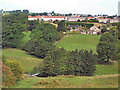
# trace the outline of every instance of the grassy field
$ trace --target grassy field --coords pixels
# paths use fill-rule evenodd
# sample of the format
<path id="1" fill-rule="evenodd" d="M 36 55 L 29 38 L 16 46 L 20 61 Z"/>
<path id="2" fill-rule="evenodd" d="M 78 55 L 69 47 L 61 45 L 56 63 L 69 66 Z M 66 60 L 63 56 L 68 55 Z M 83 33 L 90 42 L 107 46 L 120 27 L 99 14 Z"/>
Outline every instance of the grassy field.
<path id="1" fill-rule="evenodd" d="M 76 76 L 76 77 L 71 75 L 69 76 L 63 76 L 51 77 L 43 78 L 39 77 L 35 77 L 25 76 L 28 77 L 23 80 L 19 82 L 17 82 L 19 83 L 15 86 L 11 88 L 117 88 L 118 86 L 118 62 L 116 62 L 110 65 L 97 65 L 96 72 L 94 76 Z"/>
<path id="2" fill-rule="evenodd" d="M 116 62 L 117 63 L 113 63 L 109 65 L 96 65 L 96 71 L 94 75 L 109 75 L 118 74 L 118 63 Z"/>
<path id="3" fill-rule="evenodd" d="M 96 65 L 96 71 L 94 75 L 95 76 L 78 76 L 76 77 L 71 75 L 69 76 L 65 76 L 49 77 L 45 78 L 37 77 L 30 77 L 30 76 L 25 74 L 24 76 L 25 78 L 17 83 L 17 85 L 10 88 L 117 88 L 118 86 L 118 62 L 114 62 L 113 64 L 105 65 Z M 90 49 L 96 52 L 96 46 L 98 43 L 101 36 L 97 35 L 72 35 L 70 36 L 66 36 L 61 40 L 55 43 L 55 45 L 59 47 L 63 47 L 67 50 L 75 50 L 76 48 L 79 49 L 85 49 L 90 50 Z M 10 48 L 8 49 L 3 49 L 3 55 L 9 60 L 16 60 L 21 63 L 24 68 L 25 72 L 31 72 L 35 66 L 42 62 L 42 59 L 39 59 L 33 56 L 27 54 L 27 52 L 20 50 Z M 22 41 L 23 41 L 23 46 L 30 38 L 30 32 L 26 33 L 26 32 L 23 33 L 27 36 L 25 37 L 24 37 Z"/>
<path id="4" fill-rule="evenodd" d="M 117 88 L 118 86 L 118 75 L 114 75 L 102 76 L 103 75 L 99 76 L 85 77 L 81 77 L 67 76 L 63 76 L 53 77 L 43 78 L 35 77 L 31 78 L 27 78 L 19 82 L 17 86 L 13 87 L 14 88 Z"/>
<path id="5" fill-rule="evenodd" d="M 62 48 L 66 48 L 64 49 L 69 50 L 82 49 L 93 50 L 93 52 L 96 52 L 96 47 L 98 43 L 101 36 L 99 35 L 72 35 L 70 36 L 65 36 L 64 38 L 54 44 L 58 47 Z"/>
<path id="6" fill-rule="evenodd" d="M 43 59 L 39 59 L 33 56 L 27 54 L 27 52 L 20 50 L 10 48 L 8 49 L 4 49 L 2 50 L 2 54 L 7 58 L 5 59 L 11 60 L 15 60 L 21 63 L 23 67 L 25 72 L 31 72 L 35 66 L 39 64 L 42 60 Z"/>

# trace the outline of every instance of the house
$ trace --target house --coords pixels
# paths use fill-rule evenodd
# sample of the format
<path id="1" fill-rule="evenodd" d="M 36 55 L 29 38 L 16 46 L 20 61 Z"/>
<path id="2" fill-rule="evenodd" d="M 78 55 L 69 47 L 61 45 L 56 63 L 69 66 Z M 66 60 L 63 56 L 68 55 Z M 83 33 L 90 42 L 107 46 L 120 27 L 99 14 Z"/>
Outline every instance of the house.
<path id="1" fill-rule="evenodd" d="M 28 20 L 35 20 L 39 19 L 40 21 L 44 20 L 42 21 L 53 21 L 57 20 L 62 21 L 60 20 L 65 20 L 65 17 L 63 16 L 28 16 Z"/>
<path id="2" fill-rule="evenodd" d="M 82 21 L 86 20 L 86 17 L 73 16 L 66 17 L 67 19 L 67 21 Z"/>
<path id="3" fill-rule="evenodd" d="M 81 31 L 82 27 L 78 25 L 68 25 L 68 30 L 71 31 Z"/>
<path id="4" fill-rule="evenodd" d="M 94 19 L 94 17 L 88 17 L 88 20 Z"/>
<path id="5" fill-rule="evenodd" d="M 98 27 L 94 26 L 93 25 L 90 29 L 90 30 L 100 32 L 101 31 Z"/>
<path id="6" fill-rule="evenodd" d="M 65 16 L 41 16 L 41 19 L 44 21 L 52 21 L 59 20 L 57 21 L 65 20 Z"/>
<path id="7" fill-rule="evenodd" d="M 37 19 L 41 20 L 41 16 L 28 16 L 28 20 L 30 21 L 33 20 L 37 20 Z"/>
<path id="8" fill-rule="evenodd" d="M 110 19 L 110 23 L 116 23 L 120 22 L 120 18 L 118 17 L 113 18 L 115 19 Z"/>
<path id="9" fill-rule="evenodd" d="M 110 18 L 107 18 L 103 19 L 105 18 L 101 18 L 97 20 L 102 23 L 106 23 L 110 22 Z"/>
<path id="10" fill-rule="evenodd" d="M 98 28 L 99 27 L 94 26 L 92 26 L 88 32 L 88 34 L 99 34 L 97 33 L 102 31 Z"/>

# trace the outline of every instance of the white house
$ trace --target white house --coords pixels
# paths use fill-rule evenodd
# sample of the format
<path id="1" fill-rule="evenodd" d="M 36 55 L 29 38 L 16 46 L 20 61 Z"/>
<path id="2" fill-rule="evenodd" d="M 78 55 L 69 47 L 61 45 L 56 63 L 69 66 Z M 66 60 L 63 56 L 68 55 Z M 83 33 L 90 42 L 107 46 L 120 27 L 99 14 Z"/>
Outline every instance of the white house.
<path id="1" fill-rule="evenodd" d="M 77 20 L 82 21 L 86 20 L 86 17 L 73 16 L 68 16 L 67 19 L 67 21 L 79 21 Z"/>
<path id="2" fill-rule="evenodd" d="M 65 20 L 65 17 L 63 16 L 28 16 L 28 20 L 35 20 L 39 19 L 41 22 L 41 20 L 46 21 L 53 21 L 57 20 L 62 21 L 60 20 Z"/>
<path id="3" fill-rule="evenodd" d="M 42 16 L 28 16 L 28 20 L 31 21 L 31 20 L 35 20 L 39 19 L 40 21 L 41 17 Z"/>
<path id="4" fill-rule="evenodd" d="M 41 16 L 41 19 L 43 19 L 43 21 L 52 21 L 59 20 L 57 21 L 65 20 L 65 17 L 63 16 Z"/>
<path id="5" fill-rule="evenodd" d="M 95 33 L 96 32 L 100 32 L 101 30 L 97 27 L 95 26 L 93 26 L 89 29 Z"/>

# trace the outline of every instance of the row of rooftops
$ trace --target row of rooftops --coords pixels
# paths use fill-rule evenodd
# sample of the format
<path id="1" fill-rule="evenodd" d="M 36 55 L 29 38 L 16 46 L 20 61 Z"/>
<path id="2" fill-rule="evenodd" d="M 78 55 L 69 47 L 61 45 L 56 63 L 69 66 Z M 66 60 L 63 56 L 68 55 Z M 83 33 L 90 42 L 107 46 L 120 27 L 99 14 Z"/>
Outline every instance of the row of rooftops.
<path id="1" fill-rule="evenodd" d="M 86 17 L 74 16 L 28 16 L 28 18 L 86 18 Z M 107 18 L 99 16 L 97 17 L 87 17 L 89 19 L 96 19 L 94 18 L 99 19 L 109 19 L 111 18 Z M 114 19 L 120 19 L 119 17 L 114 17 Z"/>

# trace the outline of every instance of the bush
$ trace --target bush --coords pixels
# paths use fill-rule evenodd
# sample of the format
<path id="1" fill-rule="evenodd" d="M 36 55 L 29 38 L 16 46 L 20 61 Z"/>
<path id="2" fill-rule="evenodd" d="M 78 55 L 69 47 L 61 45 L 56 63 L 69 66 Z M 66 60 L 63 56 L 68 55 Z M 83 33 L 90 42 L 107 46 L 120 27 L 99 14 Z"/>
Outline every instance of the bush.
<path id="1" fill-rule="evenodd" d="M 14 76 L 14 74 L 10 68 L 2 63 L 2 83 L 3 87 L 16 85 L 17 78 Z"/>
<path id="2" fill-rule="evenodd" d="M 17 79 L 18 80 L 22 79 L 21 78 L 22 73 L 23 75 L 23 69 L 20 63 L 16 61 L 10 60 L 9 59 L 6 63 L 7 66 L 10 67 L 10 68 L 14 75 Z"/>

